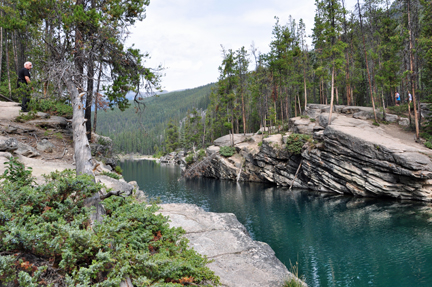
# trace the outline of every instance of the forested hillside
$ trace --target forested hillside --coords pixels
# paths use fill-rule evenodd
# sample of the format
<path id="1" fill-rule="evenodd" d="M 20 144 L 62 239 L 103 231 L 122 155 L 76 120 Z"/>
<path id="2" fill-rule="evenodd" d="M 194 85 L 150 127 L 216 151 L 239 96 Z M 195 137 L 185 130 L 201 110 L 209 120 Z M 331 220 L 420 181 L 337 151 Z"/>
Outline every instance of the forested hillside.
<path id="1" fill-rule="evenodd" d="M 186 117 L 187 111 L 194 108 L 199 109 L 206 109 L 210 101 L 209 96 L 214 83 L 196 88 L 182 91 L 166 93 L 156 97 L 150 97 L 143 100 L 146 106 L 144 112 L 137 112 L 137 108 L 133 104 L 122 113 L 118 108 L 104 112 L 99 111 L 98 118 L 97 133 L 109 136 L 113 139 L 116 148 L 120 151 L 129 153 L 134 152 L 145 154 L 151 154 L 155 151 L 154 147 L 163 145 L 164 135 L 164 131 L 170 119 L 179 126 L 180 120 Z"/>
<path id="2" fill-rule="evenodd" d="M 418 108 L 421 101 L 429 101 L 432 91 L 432 1 L 420 0 L 366 0 L 352 11 L 347 10 L 342 0 L 317 0 L 312 38 L 313 46 L 308 48 L 306 28 L 301 18 L 298 22 L 290 17 L 289 23 L 282 23 L 276 17 L 269 53 L 260 53 L 253 45 L 248 52 L 243 46 L 236 50 L 224 49 L 222 62 L 219 68 L 220 77 L 210 97 L 211 101 L 204 120 L 197 127 L 196 120 L 190 121 L 196 131 L 188 137 L 188 133 L 176 132 L 179 127 L 170 127 L 169 132 L 177 134 L 167 139 L 167 147 L 172 147 L 172 141 L 186 143 L 186 147 L 208 145 L 216 138 L 229 133 L 243 133 L 256 132 L 260 126 L 277 125 L 284 129 L 290 117 L 300 115 L 308 103 L 357 105 L 362 106 L 372 106 L 383 112 L 375 113 L 375 121 L 377 125 L 383 120 L 385 108 L 400 104 L 395 101 L 396 92 L 400 94 L 402 103 L 408 110 L 409 93 L 413 96 L 416 135 L 419 136 Z"/>

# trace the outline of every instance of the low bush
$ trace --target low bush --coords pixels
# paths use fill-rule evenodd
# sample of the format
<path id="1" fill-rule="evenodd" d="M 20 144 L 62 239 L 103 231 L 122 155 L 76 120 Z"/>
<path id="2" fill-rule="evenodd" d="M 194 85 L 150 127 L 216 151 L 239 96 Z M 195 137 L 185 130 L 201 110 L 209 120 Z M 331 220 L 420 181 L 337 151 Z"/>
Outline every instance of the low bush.
<path id="1" fill-rule="evenodd" d="M 120 166 L 117 165 L 114 170 L 116 173 L 120 174 L 124 173 L 123 172 Z"/>
<path id="2" fill-rule="evenodd" d="M 223 146 L 221 147 L 220 148 L 220 152 L 219 150 L 220 155 L 224 156 L 225 157 L 230 157 L 234 155 L 236 151 L 237 150 L 233 147 L 227 146 Z"/>
<path id="3" fill-rule="evenodd" d="M 393 114 L 395 114 L 399 116 L 404 116 L 405 118 L 408 113 L 408 103 L 407 103 L 396 106 L 390 106 L 388 107 L 389 111 Z M 410 108 L 412 112 L 414 108 L 413 103 L 412 102 Z"/>
<path id="4" fill-rule="evenodd" d="M 301 154 L 302 149 L 303 145 L 307 142 L 312 142 L 312 140 L 311 136 L 302 134 L 298 134 L 292 133 L 294 134 L 289 135 L 287 139 L 287 142 L 286 147 L 289 153 L 291 153 L 297 155 Z"/>
<path id="5" fill-rule="evenodd" d="M 132 198 L 110 197 L 103 201 L 106 212 L 103 221 L 90 224 L 90 216 L 94 209 L 85 206 L 85 200 L 100 190 L 102 186 L 94 182 L 92 177 L 85 175 L 76 176 L 75 171 L 67 170 L 46 175 L 46 184 L 34 187 L 7 178 L 1 183 L 0 204 L 0 276 L 2 284 L 13 282 L 14 286 L 118 286 L 126 277 L 130 277 L 134 286 L 180 286 L 184 284 L 212 286 L 218 283 L 218 278 L 206 266 L 208 260 L 187 247 L 187 239 L 183 238 L 184 231 L 180 228 L 170 228 L 166 217 L 154 214 L 159 208 L 155 205 L 147 206 L 147 203 L 138 203 Z"/>
<path id="6" fill-rule="evenodd" d="M 110 172 L 103 171 L 101 174 L 112 178 L 118 180 L 122 178 L 119 174 Z"/>
<path id="7" fill-rule="evenodd" d="M 193 154 L 189 154 L 189 155 L 185 157 L 185 160 L 187 164 L 190 164 L 194 162 L 194 156 Z"/>
<path id="8" fill-rule="evenodd" d="M 30 102 L 29 107 L 33 110 L 47 113 L 51 115 L 61 116 L 67 118 L 72 118 L 73 113 L 73 109 L 72 106 L 64 101 L 52 99 L 32 99 Z"/>
<path id="9" fill-rule="evenodd" d="M 0 177 L 0 179 L 5 179 L 5 181 L 14 183 L 20 186 L 30 185 L 34 183 L 34 179 L 32 176 L 32 169 L 31 167 L 25 168 L 24 164 L 19 161 L 17 157 L 11 157 L 8 161 L 3 164 L 7 165 L 7 166 L 4 172 Z"/>

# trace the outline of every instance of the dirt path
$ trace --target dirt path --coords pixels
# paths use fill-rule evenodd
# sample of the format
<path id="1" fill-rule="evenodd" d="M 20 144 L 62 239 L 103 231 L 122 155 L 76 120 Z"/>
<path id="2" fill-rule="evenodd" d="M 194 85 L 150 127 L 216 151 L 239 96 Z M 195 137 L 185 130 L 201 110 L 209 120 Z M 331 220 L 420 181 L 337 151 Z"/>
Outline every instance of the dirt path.
<path id="1" fill-rule="evenodd" d="M 432 155 L 432 150 L 427 148 L 420 142 L 416 142 L 415 139 L 415 132 L 413 131 L 408 131 L 407 128 L 400 126 L 396 124 L 389 124 L 387 125 L 381 124 L 380 127 L 382 130 L 392 137 L 399 140 L 401 143 L 417 148 L 423 152 L 424 153 L 428 153 L 426 154 Z"/>

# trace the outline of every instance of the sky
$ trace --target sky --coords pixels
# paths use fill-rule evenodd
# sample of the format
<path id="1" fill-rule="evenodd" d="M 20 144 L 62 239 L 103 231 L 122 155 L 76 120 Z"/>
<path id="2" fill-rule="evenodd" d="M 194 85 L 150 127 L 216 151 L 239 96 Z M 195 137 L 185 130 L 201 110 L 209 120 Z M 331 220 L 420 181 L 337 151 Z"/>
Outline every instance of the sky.
<path id="1" fill-rule="evenodd" d="M 267 53 L 272 39 L 272 30 L 276 22 L 275 16 L 279 18 L 281 26 L 287 24 L 290 16 L 298 22 L 301 17 L 305 23 L 307 35 L 311 35 L 314 21 L 315 7 L 313 0 L 172 0 L 152 0 L 147 8 L 146 19 L 141 22 L 137 22 L 130 30 L 131 34 L 127 42 L 129 46 L 133 44 L 143 52 L 148 52 L 151 58 L 146 60 L 146 66 L 155 68 L 160 64 L 164 67 L 162 81 L 162 88 L 166 91 L 172 91 L 193 88 L 217 81 L 219 75 L 218 68 L 222 61 L 222 48 L 236 50 L 244 46 L 249 52 L 252 42 L 261 53 Z M 345 0 L 346 8 L 353 11 L 356 0 Z M 253 60 L 250 67 L 254 66 Z"/>

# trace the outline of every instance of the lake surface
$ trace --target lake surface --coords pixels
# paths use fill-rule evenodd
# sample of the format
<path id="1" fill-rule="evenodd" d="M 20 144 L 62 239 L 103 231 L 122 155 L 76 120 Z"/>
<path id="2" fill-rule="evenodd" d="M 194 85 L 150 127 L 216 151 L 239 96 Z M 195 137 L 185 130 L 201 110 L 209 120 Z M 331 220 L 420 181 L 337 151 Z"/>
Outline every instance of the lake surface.
<path id="1" fill-rule="evenodd" d="M 143 191 L 151 198 L 159 198 L 164 203 L 194 203 L 207 211 L 234 213 L 254 239 L 268 243 L 273 249 L 278 257 L 287 267 L 298 262 L 299 272 L 310 286 L 432 286 L 432 205 L 418 202 L 375 199 L 363 199 L 344 196 L 338 196 L 299 190 L 290 191 L 270 185 L 251 183 L 239 183 L 202 178 L 190 180 L 181 179 L 180 167 L 163 165 L 150 161 L 127 161 L 120 164 L 126 181 L 136 180 Z"/>

